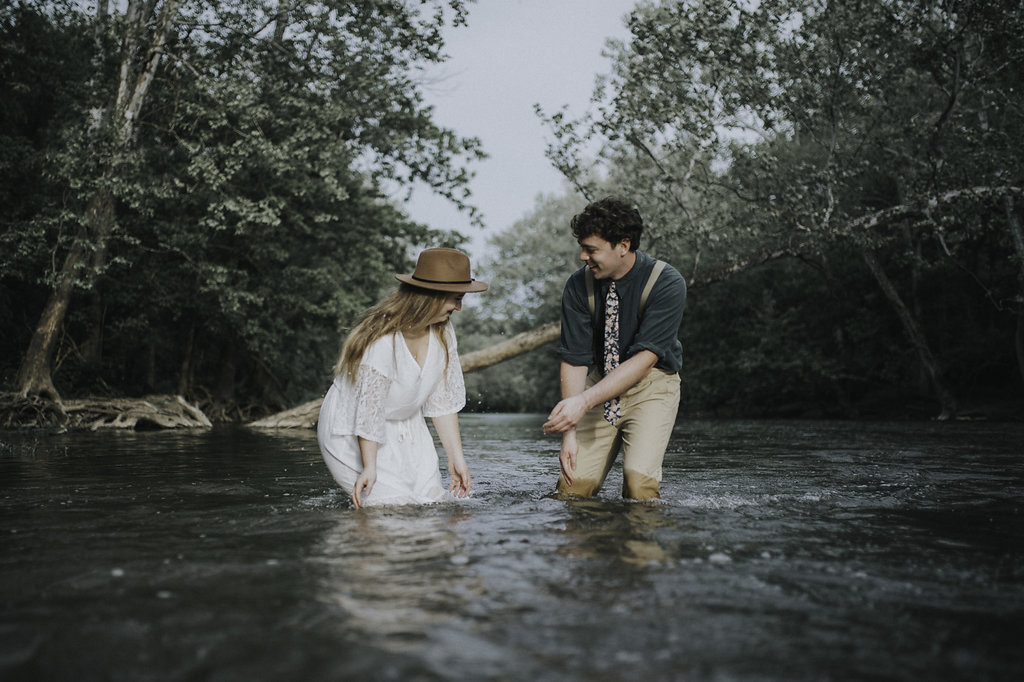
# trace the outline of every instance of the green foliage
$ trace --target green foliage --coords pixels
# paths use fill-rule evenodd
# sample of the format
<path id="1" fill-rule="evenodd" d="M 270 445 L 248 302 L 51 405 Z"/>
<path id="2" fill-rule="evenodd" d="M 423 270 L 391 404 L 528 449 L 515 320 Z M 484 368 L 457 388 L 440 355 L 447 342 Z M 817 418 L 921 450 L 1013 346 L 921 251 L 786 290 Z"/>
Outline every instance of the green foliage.
<path id="1" fill-rule="evenodd" d="M 490 251 L 495 255 L 480 264 L 481 277 L 490 283 L 487 309 L 490 316 L 508 325 L 508 331 L 514 333 L 559 320 L 560 313 L 560 296 L 565 281 L 572 272 L 582 266 L 579 256 L 580 251 L 569 228 L 569 220 L 587 204 L 585 200 L 572 193 L 562 196 L 539 196 L 532 210 L 508 229 L 489 238 Z"/>
<path id="2" fill-rule="evenodd" d="M 770 416 L 850 418 L 930 417 L 934 412 L 913 353 L 896 318 L 872 278 L 856 248 L 842 242 L 808 258 L 779 260 L 741 272 L 721 282 L 691 288 L 680 336 L 684 349 L 682 410 L 688 414 L 716 416 Z M 1020 393 L 1011 344 L 1014 319 L 1005 312 L 1014 294 L 1013 263 L 1004 258 L 990 232 L 985 237 L 958 243 L 959 262 L 941 257 L 943 246 L 936 240 L 922 242 L 919 256 L 900 248 L 885 251 L 885 265 L 896 275 L 900 288 L 913 289 L 911 258 L 928 265 L 917 269 L 918 303 L 929 334 L 945 361 L 952 386 L 968 405 L 982 405 Z M 459 318 L 460 349 L 465 353 L 500 341 L 522 328 L 555 319 L 532 314 L 530 307 L 509 304 L 523 285 L 545 293 L 533 300 L 533 309 L 556 311 L 563 279 L 576 267 L 567 257 L 559 273 L 531 268 L 531 248 L 499 255 L 502 276 L 493 275 L 486 300 Z M 471 410 L 546 411 L 558 401 L 557 358 L 553 345 L 466 376 Z M 539 199 L 536 212 L 492 239 L 494 244 L 549 244 L 549 259 L 561 246 L 575 246 L 568 232 L 568 219 L 544 221 L 560 203 L 572 208 L 577 201 L 572 195 Z M 536 227 L 525 240 L 523 226 Z"/>
<path id="3" fill-rule="evenodd" d="M 278 15 L 278 5 L 237 0 L 214 3 L 184 2 L 178 10 L 160 66 L 127 146 L 117 145 L 111 106 L 118 80 L 118 46 L 131 25 L 116 13 L 103 23 L 69 9 L 61 15 L 24 3 L 3 12 L 0 61 L 13 96 L 0 111 L 9 142 L 0 162 L 0 184 L 13 200 L 3 208 L 3 286 L 19 296 L 0 296 L 0 315 L 17 330 L 4 344 L 3 375 L 13 374 L 46 293 L 47 273 L 57 273 L 71 237 L 85 238 L 95 263 L 79 272 L 83 292 L 73 300 L 58 358 L 58 382 L 71 389 L 135 393 L 184 387 L 192 397 L 241 403 L 253 412 L 288 406 L 322 392 L 341 339 L 359 312 L 376 300 L 423 245 L 458 245 L 463 237 L 414 224 L 386 194 L 391 186 L 420 180 L 467 211 L 468 164 L 482 156 L 478 142 L 435 125 L 419 91 L 418 68 L 443 58 L 440 26 L 464 21 L 463 2 L 299 2 Z M 104 357 L 100 368 L 86 367 L 77 349 L 98 321 L 87 303 L 91 291 L 102 294 Z M 116 217 L 106 234 L 95 233 L 86 219 L 89 204 L 99 193 L 111 194 Z"/>
<path id="4" fill-rule="evenodd" d="M 1017 280 L 1024 252 L 1014 245 L 1013 220 L 1008 220 L 1003 197 L 1020 199 L 1024 170 L 1020 154 L 1024 105 L 1020 68 L 1024 14 L 1022 2 L 909 2 L 890 0 L 850 3 L 815 0 L 664 0 L 639 4 L 629 17 L 630 42 L 611 44 L 612 72 L 598 81 L 592 110 L 573 121 L 564 110 L 546 118 L 554 138 L 548 156 L 574 186 L 596 197 L 600 180 L 636 201 L 651 228 L 650 249 L 675 264 L 697 285 L 732 276 L 723 301 L 709 290 L 694 291 L 685 325 L 730 346 L 719 366 L 707 366 L 697 385 L 716 384 L 712 392 L 690 391 L 699 408 L 732 402 L 742 409 L 777 402 L 791 384 L 807 397 L 832 394 L 834 404 L 845 404 L 861 384 L 920 393 L 919 376 L 927 369 L 937 396 L 946 378 L 967 394 L 979 384 L 969 378 L 978 366 L 1003 367 L 1003 378 L 988 374 L 1001 391 L 1014 370 L 1012 340 L 1024 297 L 1024 281 Z M 785 273 L 793 289 L 774 283 L 764 294 L 757 273 L 736 274 L 782 256 L 797 257 L 814 269 L 771 265 L 771 274 Z M 852 363 L 834 338 L 865 338 L 871 364 Z M 884 293 L 866 272 L 863 254 L 874 253 L 897 291 Z M 815 322 L 838 308 L 848 313 L 816 333 Z M 815 269 L 829 282 L 830 297 L 816 295 Z M 728 326 L 698 319 L 705 314 L 725 314 Z M 713 351 L 696 338 L 691 341 L 706 354 Z M 864 300 L 879 304 L 861 311 Z"/>

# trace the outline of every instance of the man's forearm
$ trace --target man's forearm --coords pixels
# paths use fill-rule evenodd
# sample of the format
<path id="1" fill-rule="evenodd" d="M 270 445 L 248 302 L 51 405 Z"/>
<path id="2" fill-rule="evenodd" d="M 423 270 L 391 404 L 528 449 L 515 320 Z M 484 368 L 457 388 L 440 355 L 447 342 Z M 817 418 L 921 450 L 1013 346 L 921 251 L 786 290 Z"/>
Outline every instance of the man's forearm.
<path id="1" fill-rule="evenodd" d="M 586 380 L 589 369 L 587 366 L 582 366 L 572 365 L 562 360 L 560 368 L 560 373 L 561 395 L 562 399 L 572 397 L 583 393 L 586 387 Z"/>
<path id="2" fill-rule="evenodd" d="M 653 353 L 645 350 L 627 360 L 592 387 L 586 388 L 587 367 L 575 366 L 563 362 L 560 368 L 562 399 L 549 414 L 548 419 L 543 426 L 543 430 L 548 433 L 563 433 L 567 437 L 572 437 L 576 426 L 589 410 L 609 399 L 620 395 L 640 381 L 651 369 L 657 361 L 657 356 Z M 563 441 L 563 453 L 567 443 Z"/>
<path id="3" fill-rule="evenodd" d="M 585 401 L 589 409 L 610 399 L 619 396 L 631 388 L 647 375 L 657 362 L 658 356 L 650 351 L 644 350 L 631 357 L 620 365 L 594 385 L 582 392 Z"/>

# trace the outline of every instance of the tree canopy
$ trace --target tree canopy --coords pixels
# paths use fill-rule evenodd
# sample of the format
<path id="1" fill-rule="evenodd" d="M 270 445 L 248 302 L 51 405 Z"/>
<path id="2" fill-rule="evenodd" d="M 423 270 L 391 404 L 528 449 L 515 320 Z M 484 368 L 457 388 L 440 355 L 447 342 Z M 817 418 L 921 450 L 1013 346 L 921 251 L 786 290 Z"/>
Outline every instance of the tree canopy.
<path id="1" fill-rule="evenodd" d="M 958 412 L 956 393 L 976 388 L 977 369 L 996 362 L 1024 377 L 1024 255 L 1017 207 L 1024 183 L 1020 154 L 1023 110 L 1020 78 L 1024 6 L 1018 2 L 766 0 L 666 0 L 640 3 L 629 17 L 630 41 L 611 44 L 612 70 L 598 81 L 591 110 L 574 118 L 570 111 L 540 112 L 552 135 L 549 156 L 574 187 L 587 199 L 609 191 L 633 198 L 646 218 L 648 249 L 678 266 L 694 288 L 731 278 L 726 299 L 711 290 L 694 295 L 684 328 L 711 338 L 690 338 L 689 347 L 720 368 L 704 377 L 742 392 L 755 372 L 767 387 L 820 385 L 847 404 L 850 391 L 914 386 L 920 376 L 946 416 Z M 786 258 L 794 260 L 758 274 L 750 268 Z M 848 358 L 866 347 L 874 365 Z M 722 388 L 708 388 L 727 402 Z"/>
<path id="2" fill-rule="evenodd" d="M 465 3 L 380 1 L 294 3 L 248 0 L 131 2 L 108 11 L 106 2 L 87 15 L 77 3 L 16 2 L 0 9 L 0 66 L 3 82 L 1 187 L 5 193 L 0 250 L 4 294 L 0 314 L 5 328 L 3 378 L 24 393 L 44 392 L 54 370 L 58 385 L 73 391 L 174 392 L 240 409 L 286 405 L 321 390 L 344 329 L 378 296 L 393 272 L 407 268 L 418 247 L 459 244 L 463 237 L 414 223 L 389 195 L 389 185 L 422 182 L 467 211 L 469 166 L 483 155 L 479 142 L 437 125 L 421 94 L 420 67 L 444 59 L 442 27 L 465 22 Z"/>
<path id="3" fill-rule="evenodd" d="M 525 348 L 553 335 L 562 283 L 578 264 L 567 220 L 589 200 L 610 192 L 634 200 L 646 220 L 643 249 L 676 265 L 692 288 L 683 325 L 685 410 L 715 414 L 843 415 L 962 414 L 991 399 L 1020 399 L 1024 368 L 1024 232 L 1021 228 L 1024 16 L 1022 0 L 642 0 L 628 16 L 629 40 L 608 43 L 609 65 L 586 112 L 537 110 L 550 135 L 549 157 L 570 188 L 544 197 L 517 223 L 492 239 L 487 302 L 460 323 L 460 347 L 467 352 L 540 328 Z M 419 88 L 420 67 L 444 59 L 442 28 L 466 22 L 466 4 L 459 0 L 258 1 L 134 0 L 83 10 L 81 3 L 20 0 L 0 7 L 0 319 L 4 329 L 0 378 L 20 394 L 180 392 L 221 418 L 246 417 L 295 404 L 319 394 L 345 329 L 421 246 L 459 244 L 463 237 L 411 222 L 391 191 L 420 181 L 471 214 L 467 182 L 482 145 L 435 124 Z M 471 405 L 480 409 L 543 410 L 557 398 L 556 359 L 549 346 L 470 378 Z"/>

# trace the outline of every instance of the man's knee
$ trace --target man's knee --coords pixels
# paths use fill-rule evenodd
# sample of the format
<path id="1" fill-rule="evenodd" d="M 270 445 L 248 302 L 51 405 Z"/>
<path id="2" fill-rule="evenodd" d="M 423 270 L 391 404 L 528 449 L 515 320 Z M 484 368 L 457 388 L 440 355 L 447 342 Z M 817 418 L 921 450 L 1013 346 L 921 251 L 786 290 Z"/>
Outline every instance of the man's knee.
<path id="1" fill-rule="evenodd" d="M 580 497 L 592 497 L 597 493 L 601 485 L 601 481 L 593 480 L 587 480 L 576 478 L 571 485 L 565 480 L 564 476 L 560 476 L 558 481 L 557 492 L 560 495 Z"/>
<path id="2" fill-rule="evenodd" d="M 624 470 L 623 475 L 623 490 L 622 494 L 624 498 L 633 499 L 651 499 L 660 498 L 660 493 L 659 491 L 660 483 L 659 479 L 636 471 L 628 470 Z"/>

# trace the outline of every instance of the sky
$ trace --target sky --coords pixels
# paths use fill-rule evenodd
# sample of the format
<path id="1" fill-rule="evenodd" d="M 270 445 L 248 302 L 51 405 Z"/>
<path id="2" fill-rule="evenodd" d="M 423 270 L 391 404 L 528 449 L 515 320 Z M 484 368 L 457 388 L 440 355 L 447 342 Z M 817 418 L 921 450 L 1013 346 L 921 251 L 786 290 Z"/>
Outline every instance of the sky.
<path id="1" fill-rule="evenodd" d="M 482 211 L 486 229 L 476 228 L 446 200 L 432 196 L 426 187 L 417 189 L 406 206 L 412 219 L 436 229 L 454 229 L 472 238 L 466 249 L 474 259 L 487 255 L 487 236 L 503 231 L 532 210 L 538 194 L 559 194 L 564 188 L 563 180 L 544 155 L 549 134 L 533 109 L 538 102 L 549 115 L 567 104 L 574 117 L 585 113 L 597 75 L 610 72 L 610 60 L 602 55 L 607 38 L 628 39 L 624 19 L 637 0 L 480 0 L 470 6 L 468 25 L 446 31 L 448 61 L 431 71 L 424 93 L 427 103 L 435 107 L 434 121 L 466 137 L 479 137 L 489 158 L 471 165 L 477 171 L 471 186 L 470 202 Z"/>

